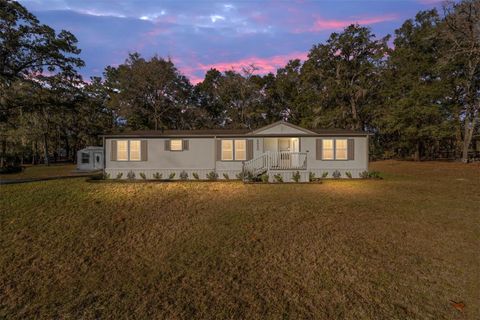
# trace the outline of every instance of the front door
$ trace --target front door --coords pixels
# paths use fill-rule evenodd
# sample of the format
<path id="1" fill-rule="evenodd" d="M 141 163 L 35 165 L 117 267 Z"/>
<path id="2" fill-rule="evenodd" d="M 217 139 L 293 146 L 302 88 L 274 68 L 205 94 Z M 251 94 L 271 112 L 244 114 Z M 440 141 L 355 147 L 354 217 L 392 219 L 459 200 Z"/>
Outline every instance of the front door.
<path id="1" fill-rule="evenodd" d="M 289 153 L 291 148 L 291 146 L 290 139 L 286 138 L 287 139 L 280 138 L 282 139 L 278 139 L 278 151 L 280 152 L 279 157 L 279 168 L 284 169 L 289 168 L 291 164 L 291 158 Z"/>
<path id="2" fill-rule="evenodd" d="M 93 168 L 96 169 L 102 169 L 103 167 L 102 163 L 103 161 L 102 153 L 100 152 L 94 152 L 93 155 Z"/>
<path id="3" fill-rule="evenodd" d="M 291 152 L 293 152 L 291 162 L 292 166 L 296 168 L 299 167 L 300 163 L 300 155 L 298 154 L 299 152 L 299 138 L 291 138 Z"/>

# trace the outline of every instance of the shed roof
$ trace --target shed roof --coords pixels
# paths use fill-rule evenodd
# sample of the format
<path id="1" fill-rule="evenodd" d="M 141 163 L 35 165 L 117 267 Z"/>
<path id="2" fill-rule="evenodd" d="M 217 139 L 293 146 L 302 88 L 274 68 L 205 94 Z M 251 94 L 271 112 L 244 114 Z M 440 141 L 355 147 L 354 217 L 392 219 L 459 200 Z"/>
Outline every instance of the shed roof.
<path id="1" fill-rule="evenodd" d="M 90 150 L 94 151 L 103 150 L 103 147 L 101 146 L 88 146 L 78 151 L 90 151 Z"/>

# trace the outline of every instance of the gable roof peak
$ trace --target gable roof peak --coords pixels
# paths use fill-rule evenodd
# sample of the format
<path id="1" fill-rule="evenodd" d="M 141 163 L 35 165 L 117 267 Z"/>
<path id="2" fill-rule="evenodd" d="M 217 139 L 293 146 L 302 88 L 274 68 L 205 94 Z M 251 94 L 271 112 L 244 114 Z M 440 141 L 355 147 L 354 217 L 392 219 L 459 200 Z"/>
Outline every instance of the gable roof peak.
<path id="1" fill-rule="evenodd" d="M 259 133 L 265 130 L 275 127 L 275 126 L 284 125 L 297 130 L 305 133 L 306 134 L 314 134 L 316 133 L 312 131 L 307 129 L 290 123 L 284 120 L 280 120 L 265 126 L 257 129 L 251 132 L 251 134 L 254 134 Z"/>

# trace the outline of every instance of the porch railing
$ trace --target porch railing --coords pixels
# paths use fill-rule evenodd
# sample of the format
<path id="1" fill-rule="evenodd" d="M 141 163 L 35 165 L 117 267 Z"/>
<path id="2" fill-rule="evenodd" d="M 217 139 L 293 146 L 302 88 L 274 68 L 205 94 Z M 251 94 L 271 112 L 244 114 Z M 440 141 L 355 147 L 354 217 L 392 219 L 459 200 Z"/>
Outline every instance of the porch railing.
<path id="1" fill-rule="evenodd" d="M 272 152 L 268 151 L 250 160 L 244 162 L 243 167 L 244 172 L 249 172 L 254 175 L 260 174 L 269 170 L 303 170 L 307 169 L 307 153 L 303 152 Z"/>

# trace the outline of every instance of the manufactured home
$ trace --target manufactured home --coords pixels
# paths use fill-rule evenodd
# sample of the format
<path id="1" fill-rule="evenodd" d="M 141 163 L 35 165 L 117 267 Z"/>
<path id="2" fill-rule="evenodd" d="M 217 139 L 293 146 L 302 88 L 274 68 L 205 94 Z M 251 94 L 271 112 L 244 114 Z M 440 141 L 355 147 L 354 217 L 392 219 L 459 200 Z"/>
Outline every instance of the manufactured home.
<path id="1" fill-rule="evenodd" d="M 140 131 L 103 135 L 105 160 L 104 171 L 111 178 L 133 178 L 159 179 L 159 177 L 177 179 L 183 178 L 192 179 L 196 178 L 205 179 L 214 171 L 219 179 L 240 177 L 242 173 L 248 172 L 253 175 L 267 174 L 272 182 L 275 175 L 280 175 L 285 182 L 292 181 L 292 176 L 298 172 L 300 176 L 300 181 L 309 181 L 309 175 L 319 177 L 325 174 L 332 178 L 334 171 L 342 177 L 349 175 L 355 178 L 368 169 L 368 133 L 358 131 L 329 129 L 306 129 L 286 122 L 280 121 L 256 130 L 221 129 L 201 130 L 184 130 Z"/>

